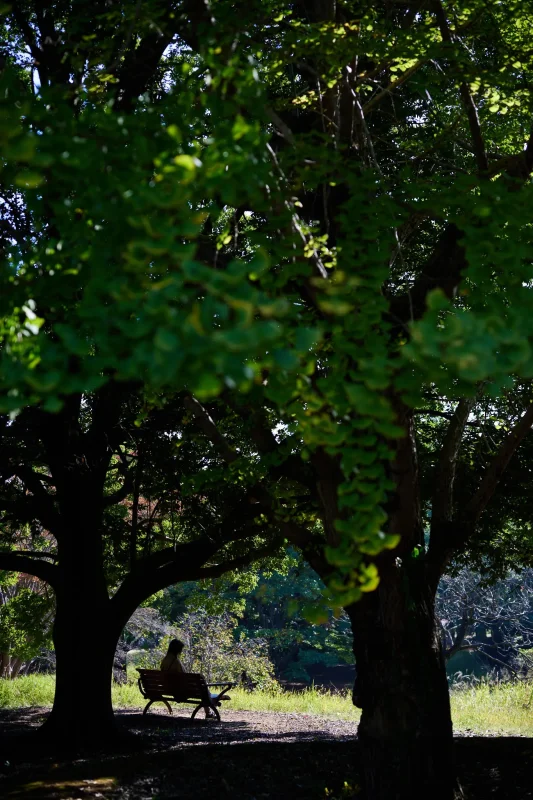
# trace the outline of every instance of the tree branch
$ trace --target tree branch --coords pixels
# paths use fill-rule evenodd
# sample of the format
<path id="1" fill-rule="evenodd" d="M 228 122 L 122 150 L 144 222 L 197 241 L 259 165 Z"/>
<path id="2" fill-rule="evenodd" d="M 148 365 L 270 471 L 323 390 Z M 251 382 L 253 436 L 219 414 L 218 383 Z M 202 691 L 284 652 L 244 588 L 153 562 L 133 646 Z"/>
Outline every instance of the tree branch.
<path id="1" fill-rule="evenodd" d="M 277 454 L 280 462 L 271 468 L 270 473 L 274 479 L 284 477 L 297 482 L 310 489 L 315 488 L 315 483 L 301 457 L 293 453 L 286 455 L 282 452 L 280 445 L 270 427 L 263 407 L 254 409 L 249 406 L 236 404 L 227 392 L 222 398 L 231 409 L 235 413 L 244 421 L 248 423 L 252 440 L 261 454 Z"/>
<path id="2" fill-rule="evenodd" d="M 482 174 L 487 173 L 488 169 L 488 161 L 484 142 L 481 130 L 477 109 L 467 83 L 463 81 L 460 86 L 460 93 L 463 104 L 467 114 L 478 170 Z M 444 9 L 441 0 L 435 0 L 434 7 L 442 38 L 446 42 L 453 46 L 455 38 L 450 29 Z"/>
<path id="3" fill-rule="evenodd" d="M 42 54 L 41 50 L 38 46 L 35 39 L 33 30 L 30 25 L 21 8 L 18 0 L 12 0 L 11 5 L 11 10 L 13 18 L 20 30 L 33 58 L 38 65 L 41 60 Z"/>
<path id="4" fill-rule="evenodd" d="M 389 308 L 393 324 L 399 322 L 403 325 L 421 318 L 426 310 L 426 299 L 429 292 L 439 287 L 449 299 L 453 299 L 461 279 L 463 270 L 467 267 L 464 249 L 459 243 L 462 234 L 455 224 L 449 224 L 441 236 L 428 262 L 410 290 L 402 295 L 391 298 Z"/>
<path id="5" fill-rule="evenodd" d="M 18 572 L 29 574 L 41 579 L 49 584 L 54 588 L 57 584 L 59 577 L 59 571 L 57 566 L 44 561 L 35 559 L 29 555 L 24 555 L 11 551 L 0 551 L 0 569 L 5 571 Z"/>
<path id="6" fill-rule="evenodd" d="M 15 555 L 19 555 L 27 557 L 34 557 L 40 559 L 44 558 L 52 560 L 54 562 L 58 561 L 58 554 L 49 553 L 42 551 L 30 551 L 22 550 L 20 551 L 8 551 Z"/>
<path id="7" fill-rule="evenodd" d="M 422 416 L 437 417 L 441 417 L 449 420 L 453 420 L 456 412 L 448 412 L 440 410 L 430 409 L 414 409 L 413 414 Z M 479 427 L 480 425 L 476 419 L 475 421 L 467 420 L 465 424 L 466 427 Z"/>
<path id="8" fill-rule="evenodd" d="M 111 600 L 111 606 L 119 621 L 123 626 L 138 606 L 156 592 L 178 582 L 198 580 L 204 578 L 215 577 L 230 569 L 244 566 L 261 557 L 272 554 L 282 543 L 280 539 L 276 540 L 276 547 L 273 542 L 262 548 L 258 548 L 238 558 L 210 567 L 204 566 L 220 548 L 220 543 L 215 543 L 206 536 L 198 540 L 180 545 L 175 550 L 170 548 L 137 561 L 134 570 L 126 577 Z"/>
<path id="9" fill-rule="evenodd" d="M 471 410 L 475 402 L 475 398 L 462 398 L 459 402 L 446 432 L 437 466 L 435 480 L 435 488 L 432 505 L 432 535 L 437 532 L 439 525 L 443 522 L 450 522 L 453 516 L 453 488 L 456 472 L 457 459 L 465 427 Z"/>
<path id="10" fill-rule="evenodd" d="M 19 491 L 17 498 L 4 499 L 0 498 L 0 513 L 4 512 L 17 524 L 29 522 L 37 520 L 57 538 L 61 531 L 61 520 L 60 516 L 52 506 L 51 513 L 47 503 L 44 503 L 34 495 L 26 495 Z"/>
<path id="11" fill-rule="evenodd" d="M 505 470 L 519 446 L 530 430 L 533 424 L 533 405 L 531 405 L 513 427 L 501 445 L 499 449 L 486 471 L 477 490 L 467 505 L 463 517 L 472 524 L 476 524 L 480 516 L 488 505 Z"/>
<path id="12" fill-rule="evenodd" d="M 274 555 L 283 545 L 283 540 L 277 539 L 269 545 L 253 550 L 242 556 L 219 564 L 199 569 L 199 579 L 204 579 L 220 577 L 224 573 L 245 567 L 261 559 Z"/>
<path id="13" fill-rule="evenodd" d="M 465 638 L 470 624 L 472 623 L 467 609 L 464 609 L 462 614 L 461 621 L 454 639 L 452 639 L 452 644 L 449 648 L 445 650 L 445 660 L 447 661 L 454 655 L 461 650 L 470 649 L 471 646 L 467 646 L 463 644 Z"/>
<path id="14" fill-rule="evenodd" d="M 136 468 L 132 467 L 125 472 L 123 484 L 119 489 L 103 498 L 103 507 L 107 508 L 120 502 L 126 498 L 134 489 Z"/>
<path id="15" fill-rule="evenodd" d="M 397 88 L 407 81 L 407 80 L 431 59 L 426 58 L 419 61 L 407 70 L 399 77 L 394 80 L 385 88 L 372 97 L 362 106 L 362 110 L 365 115 L 376 105 L 383 99 L 391 94 L 393 90 Z M 359 82 L 364 84 L 364 79 Z"/>
<path id="16" fill-rule="evenodd" d="M 239 454 L 230 446 L 225 438 L 218 429 L 214 421 L 205 408 L 191 395 L 187 395 L 184 400 L 184 405 L 186 409 L 190 411 L 197 421 L 199 426 L 218 451 L 224 460 L 229 464 L 234 462 L 239 458 Z"/>

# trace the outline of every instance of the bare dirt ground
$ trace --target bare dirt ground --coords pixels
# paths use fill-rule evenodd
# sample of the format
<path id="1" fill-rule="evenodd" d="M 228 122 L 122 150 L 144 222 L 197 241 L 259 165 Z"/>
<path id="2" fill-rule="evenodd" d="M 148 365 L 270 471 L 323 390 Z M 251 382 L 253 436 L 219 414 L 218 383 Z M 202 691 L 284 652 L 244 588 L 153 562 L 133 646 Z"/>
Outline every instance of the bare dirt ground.
<path id="1" fill-rule="evenodd" d="M 356 726 L 350 722 L 300 714 L 241 712 L 224 710 L 222 723 L 190 719 L 188 710 L 176 710 L 172 717 L 158 711 L 143 718 L 139 711 L 119 711 L 117 715 L 123 729 L 137 735 L 136 739 L 118 750 L 74 759 L 43 756 L 28 749 L 26 734 L 40 725 L 46 716 L 46 709 L 0 710 L 0 797 L 6 800 L 179 800 L 190 798 L 196 800 L 264 800 L 343 800 L 349 797 L 362 798 L 357 770 Z M 470 800 L 533 800 L 533 743 L 532 739 L 513 737 L 475 737 L 465 732 L 456 739 L 459 775 Z"/>

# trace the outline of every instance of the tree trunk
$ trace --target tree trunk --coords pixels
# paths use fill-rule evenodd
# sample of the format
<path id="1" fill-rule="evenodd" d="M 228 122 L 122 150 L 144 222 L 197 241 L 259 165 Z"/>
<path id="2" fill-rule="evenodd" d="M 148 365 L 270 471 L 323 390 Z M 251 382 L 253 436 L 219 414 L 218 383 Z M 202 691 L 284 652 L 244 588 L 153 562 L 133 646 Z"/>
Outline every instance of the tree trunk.
<path id="1" fill-rule="evenodd" d="M 23 660 L 19 658 L 16 658 L 11 660 L 11 673 L 10 677 L 12 679 L 16 678 L 19 674 L 22 666 L 23 666 Z"/>
<path id="2" fill-rule="evenodd" d="M 112 672 L 115 650 L 119 634 L 110 623 L 110 608 L 100 605 L 95 597 L 58 591 L 57 610 L 54 624 L 53 637 L 56 659 L 56 684 L 53 708 L 50 716 L 42 729 L 47 739 L 76 750 L 79 747 L 99 745 L 116 737 L 118 733 L 115 722 L 111 696 Z"/>
<path id="3" fill-rule="evenodd" d="M 391 559 L 381 570 L 381 582 L 378 589 L 347 609 L 353 626 L 357 677 L 354 689 L 354 703 L 363 709 L 359 729 L 363 777 L 367 800 L 410 800 L 415 797 L 427 797 L 433 800 L 449 800 L 461 796 L 455 777 L 453 750 L 453 736 L 448 689 L 442 649 L 435 623 L 433 592 L 425 578 L 425 565 L 414 558 L 406 566 Z"/>
<path id="4" fill-rule="evenodd" d="M 9 661 L 9 654 L 6 652 L 0 652 L 0 678 L 5 678 L 9 677 L 8 673 Z"/>
<path id="5" fill-rule="evenodd" d="M 56 613 L 53 629 L 53 639 L 56 658 L 56 684 L 54 702 L 51 714 L 42 729 L 46 740 L 73 750 L 82 747 L 99 747 L 118 735 L 112 704 L 111 691 L 114 656 L 121 628 L 108 595 L 102 551 L 102 541 L 97 529 L 83 525 L 83 517 L 78 519 L 77 534 L 62 540 L 58 545 L 60 576 L 56 586 Z M 87 513 L 86 520 L 93 521 Z"/>

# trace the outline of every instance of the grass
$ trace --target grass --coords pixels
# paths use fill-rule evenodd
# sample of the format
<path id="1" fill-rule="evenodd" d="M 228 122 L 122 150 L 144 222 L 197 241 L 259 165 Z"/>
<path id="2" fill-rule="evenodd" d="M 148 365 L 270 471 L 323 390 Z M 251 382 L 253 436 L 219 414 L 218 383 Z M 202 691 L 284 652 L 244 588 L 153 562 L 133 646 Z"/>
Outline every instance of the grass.
<path id="1" fill-rule="evenodd" d="M 527 707 L 533 691 L 533 683 L 508 683 L 496 684 L 482 683 L 476 686 L 452 691 L 451 698 L 453 719 L 456 730 L 470 730 L 475 733 L 484 734 L 488 733 L 533 736 L 533 702 Z M 234 710 L 259 711 L 308 714 L 357 721 L 360 712 L 351 705 L 350 694 L 331 693 L 311 687 L 301 692 L 261 691 L 247 692 L 237 688 L 231 691 L 231 701 L 227 708 Z M 36 706 L 50 706 L 53 700 L 55 676 L 33 675 L 18 678 L 13 681 L 0 680 L 0 708 L 16 708 Z M 135 683 L 113 686 L 113 701 L 116 708 L 142 708 L 144 703 Z"/>
<path id="2" fill-rule="evenodd" d="M 469 729 L 476 733 L 491 733 L 533 736 L 533 702 L 528 705 L 532 695 L 533 683 L 518 682 L 497 684 L 483 683 L 470 688 L 453 691 L 451 695 L 452 712 L 455 728 L 463 730 Z"/>
<path id="3" fill-rule="evenodd" d="M 0 679 L 0 708 L 19 708 L 36 706 L 43 707 L 52 705 L 54 695 L 55 683 L 55 675 L 31 675 L 19 677 L 14 680 L 10 680 Z"/>

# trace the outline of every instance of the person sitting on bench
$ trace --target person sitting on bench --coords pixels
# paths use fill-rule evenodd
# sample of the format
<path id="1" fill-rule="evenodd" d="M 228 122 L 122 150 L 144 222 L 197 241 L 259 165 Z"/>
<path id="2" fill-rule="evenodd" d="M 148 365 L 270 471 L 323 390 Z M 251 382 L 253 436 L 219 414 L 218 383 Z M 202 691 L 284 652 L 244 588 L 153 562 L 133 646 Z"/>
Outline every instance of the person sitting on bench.
<path id="1" fill-rule="evenodd" d="M 160 670 L 164 671 L 180 673 L 184 673 L 185 671 L 179 657 L 184 649 L 184 643 L 177 639 L 174 639 L 170 641 L 167 653 L 163 659 L 160 666 Z"/>

